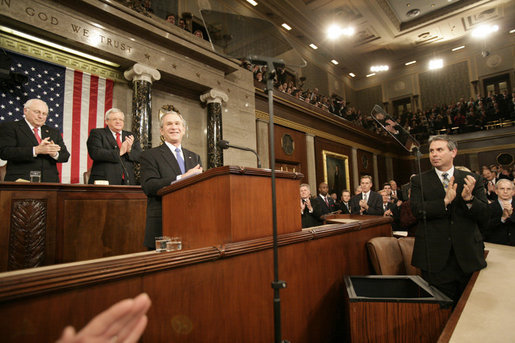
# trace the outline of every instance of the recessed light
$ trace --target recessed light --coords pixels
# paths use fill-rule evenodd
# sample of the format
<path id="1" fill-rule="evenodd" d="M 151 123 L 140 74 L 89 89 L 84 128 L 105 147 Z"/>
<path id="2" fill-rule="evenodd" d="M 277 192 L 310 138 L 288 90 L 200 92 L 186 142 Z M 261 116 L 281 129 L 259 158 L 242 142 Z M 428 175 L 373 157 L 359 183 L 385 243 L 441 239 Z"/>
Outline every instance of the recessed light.
<path id="1" fill-rule="evenodd" d="M 429 68 L 430 70 L 439 69 L 443 67 L 443 60 L 441 59 L 434 59 L 429 61 Z"/>
<path id="2" fill-rule="evenodd" d="M 333 59 L 333 60 L 330 61 L 335 65 L 338 65 L 339 63 L 339 62 Z"/>
<path id="3" fill-rule="evenodd" d="M 258 4 L 256 1 L 252 0 L 245 0 L 253 6 L 257 6 Z"/>
<path id="4" fill-rule="evenodd" d="M 409 65 L 417 63 L 416 62 L 416 60 L 411 61 L 407 62 L 405 64 L 406 66 Z"/>
<path id="5" fill-rule="evenodd" d="M 367 74 L 366 77 L 370 77 L 376 75 L 376 73 L 370 73 L 372 74 Z"/>
<path id="6" fill-rule="evenodd" d="M 309 46 L 313 49 L 315 50 L 319 48 L 314 44 L 312 42 Z"/>
<path id="7" fill-rule="evenodd" d="M 463 45 L 461 46 L 459 46 L 452 49 L 450 50 L 454 52 L 465 48 L 465 46 Z"/>
<path id="8" fill-rule="evenodd" d="M 281 26 L 287 30 L 290 31 L 292 29 L 287 23 L 283 23 Z"/>
<path id="9" fill-rule="evenodd" d="M 376 66 L 372 66 L 370 69 L 370 71 L 375 72 L 380 72 L 389 70 L 389 66 L 385 65 L 378 65 Z"/>
<path id="10" fill-rule="evenodd" d="M 355 74 L 351 72 L 350 74 L 349 72 L 349 76 L 353 77 L 353 79 L 356 75 Z"/>

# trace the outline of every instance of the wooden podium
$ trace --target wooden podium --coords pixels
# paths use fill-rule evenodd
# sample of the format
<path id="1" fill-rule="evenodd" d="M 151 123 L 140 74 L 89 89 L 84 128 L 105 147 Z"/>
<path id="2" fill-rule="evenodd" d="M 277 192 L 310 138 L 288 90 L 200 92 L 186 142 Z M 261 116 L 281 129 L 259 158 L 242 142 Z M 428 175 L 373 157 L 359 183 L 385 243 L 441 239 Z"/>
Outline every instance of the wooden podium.
<path id="1" fill-rule="evenodd" d="M 162 198 L 163 236 L 178 236 L 182 238 L 183 249 L 191 249 L 210 246 L 216 246 L 228 243 L 242 241 L 271 236 L 273 232 L 272 211 L 271 171 L 267 169 L 262 169 L 231 166 L 225 166 L 211 169 L 199 175 L 183 180 L 161 189 L 158 193 Z M 299 186 L 304 174 L 298 173 L 276 171 L 277 230 L 279 235 L 292 232 L 301 231 L 300 201 Z"/>

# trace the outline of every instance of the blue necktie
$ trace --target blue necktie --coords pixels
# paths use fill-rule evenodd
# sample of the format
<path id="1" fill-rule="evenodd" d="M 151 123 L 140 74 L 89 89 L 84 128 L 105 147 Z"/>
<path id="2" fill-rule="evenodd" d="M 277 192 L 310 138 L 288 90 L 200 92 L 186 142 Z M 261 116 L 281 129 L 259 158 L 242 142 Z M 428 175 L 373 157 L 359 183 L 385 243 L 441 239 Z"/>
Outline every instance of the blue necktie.
<path id="1" fill-rule="evenodd" d="M 181 155 L 181 150 L 178 148 L 175 149 L 176 153 L 176 158 L 178 163 L 181 170 L 181 173 L 184 174 L 185 172 L 185 168 L 184 161 Z"/>

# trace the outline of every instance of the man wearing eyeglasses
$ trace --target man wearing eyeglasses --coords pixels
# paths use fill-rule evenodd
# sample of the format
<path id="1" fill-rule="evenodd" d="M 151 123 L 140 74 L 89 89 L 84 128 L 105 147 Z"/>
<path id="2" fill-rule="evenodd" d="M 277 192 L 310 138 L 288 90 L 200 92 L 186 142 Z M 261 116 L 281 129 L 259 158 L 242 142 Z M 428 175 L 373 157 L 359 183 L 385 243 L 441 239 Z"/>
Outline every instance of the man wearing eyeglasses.
<path id="1" fill-rule="evenodd" d="M 30 173 L 38 170 L 41 174 L 40 179 L 43 182 L 52 182 L 59 183 L 59 173 L 57 169 L 57 163 L 63 163 L 68 161 L 70 155 L 66 147 L 59 131 L 45 124 L 48 114 L 48 106 L 44 101 L 37 99 L 30 99 L 24 105 L 24 120 L 2 123 L 0 126 L 0 158 L 7 161 L 5 181 L 15 181 L 19 179 L 30 180 Z"/>

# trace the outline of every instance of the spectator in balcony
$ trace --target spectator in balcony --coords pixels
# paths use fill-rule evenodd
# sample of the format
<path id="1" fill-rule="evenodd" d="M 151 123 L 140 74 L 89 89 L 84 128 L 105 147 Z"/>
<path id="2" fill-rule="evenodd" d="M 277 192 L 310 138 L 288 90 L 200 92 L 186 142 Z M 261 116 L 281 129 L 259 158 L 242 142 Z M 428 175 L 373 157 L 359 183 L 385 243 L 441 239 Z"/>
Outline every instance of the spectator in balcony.
<path id="1" fill-rule="evenodd" d="M 171 13 L 167 15 L 166 20 L 168 22 L 173 25 L 176 25 L 176 15 L 172 13 Z"/>

